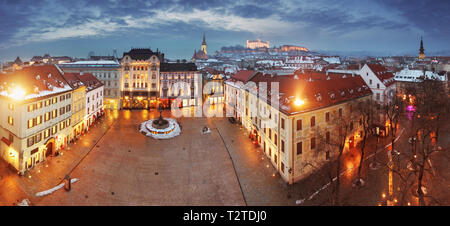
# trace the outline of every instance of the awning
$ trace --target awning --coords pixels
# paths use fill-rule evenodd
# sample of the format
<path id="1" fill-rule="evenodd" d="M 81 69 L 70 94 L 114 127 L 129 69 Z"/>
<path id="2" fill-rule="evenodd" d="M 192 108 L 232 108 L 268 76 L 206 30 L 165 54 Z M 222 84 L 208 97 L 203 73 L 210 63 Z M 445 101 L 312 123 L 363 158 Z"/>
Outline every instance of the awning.
<path id="1" fill-rule="evenodd" d="M 8 146 L 12 145 L 11 144 L 11 140 L 10 142 L 7 138 L 3 137 L 0 139 Z"/>

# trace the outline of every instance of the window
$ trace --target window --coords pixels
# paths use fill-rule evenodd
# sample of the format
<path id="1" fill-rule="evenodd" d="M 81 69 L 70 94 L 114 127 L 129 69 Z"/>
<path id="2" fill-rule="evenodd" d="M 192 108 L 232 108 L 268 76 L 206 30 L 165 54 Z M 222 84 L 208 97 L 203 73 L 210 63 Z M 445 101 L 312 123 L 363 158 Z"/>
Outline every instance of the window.
<path id="1" fill-rule="evenodd" d="M 72 111 L 71 110 L 71 105 L 67 105 L 66 108 L 66 112 Z"/>
<path id="2" fill-rule="evenodd" d="M 284 164 L 285 163 L 281 162 L 281 170 L 284 174 Z"/>
<path id="3" fill-rule="evenodd" d="M 50 112 L 46 112 L 45 115 L 45 121 L 51 120 L 50 119 Z"/>
<path id="4" fill-rule="evenodd" d="M 38 119 L 36 121 L 36 125 L 38 125 L 42 123 L 42 116 L 39 116 L 35 119 Z"/>
<path id="5" fill-rule="evenodd" d="M 377 93 L 376 96 L 376 100 L 380 100 L 380 93 Z"/>
<path id="6" fill-rule="evenodd" d="M 330 121 L 330 113 L 328 112 L 326 112 L 325 117 L 325 121 L 328 122 Z"/>
<path id="7" fill-rule="evenodd" d="M 72 98 L 71 97 L 71 93 L 67 93 L 69 94 L 66 94 L 66 99 Z"/>
<path id="8" fill-rule="evenodd" d="M 50 100 L 49 99 L 45 101 L 45 106 L 49 106 L 50 104 Z"/>
<path id="9" fill-rule="evenodd" d="M 350 130 L 353 130 L 354 126 L 353 127 L 353 122 L 351 122 L 350 125 Z"/>
<path id="10" fill-rule="evenodd" d="M 52 118 L 56 118 L 57 116 L 57 109 L 54 109 L 52 114 Z"/>
<path id="11" fill-rule="evenodd" d="M 33 145 L 34 143 L 34 136 L 27 139 L 27 146 L 29 147 Z"/>
<path id="12" fill-rule="evenodd" d="M 60 115 L 63 115 L 65 112 L 65 108 L 63 107 L 61 108 L 60 109 Z"/>
<path id="13" fill-rule="evenodd" d="M 38 102 L 37 105 L 37 109 L 43 108 L 42 107 L 42 102 Z"/>
<path id="14" fill-rule="evenodd" d="M 285 121 L 283 117 L 281 120 L 281 128 L 284 129 L 285 129 Z"/>
<path id="15" fill-rule="evenodd" d="M 281 141 L 281 150 L 284 154 L 285 144 L 283 140 L 281 140 Z"/>
<path id="16" fill-rule="evenodd" d="M 58 100 L 57 97 L 54 97 L 52 101 L 52 104 L 56 104 Z"/>
<path id="17" fill-rule="evenodd" d="M 339 108 L 339 117 L 342 117 L 342 108 Z"/>
<path id="18" fill-rule="evenodd" d="M 381 88 L 380 87 L 380 84 L 378 82 L 377 84 L 377 89 Z"/>
<path id="19" fill-rule="evenodd" d="M 372 80 L 370 78 L 369 82 L 370 86 L 372 84 Z"/>
<path id="20" fill-rule="evenodd" d="M 49 137 L 50 135 L 50 129 L 48 129 L 44 131 L 44 139 Z"/>
<path id="21" fill-rule="evenodd" d="M 271 129 L 269 127 L 269 139 L 271 139 L 272 135 Z"/>
<path id="22" fill-rule="evenodd" d="M 297 145 L 297 155 L 303 154 L 302 153 L 302 142 L 298 142 Z"/>
<path id="23" fill-rule="evenodd" d="M 330 132 L 327 131 L 326 134 L 326 143 L 329 144 L 330 142 Z"/>
<path id="24" fill-rule="evenodd" d="M 311 119 L 311 127 L 314 127 L 315 125 L 315 116 L 312 116 Z"/>
<path id="25" fill-rule="evenodd" d="M 278 134 L 274 133 L 274 142 L 276 146 L 277 144 L 277 135 Z"/>
<path id="26" fill-rule="evenodd" d="M 28 128 L 32 128 L 33 126 L 33 119 L 29 119 L 28 122 Z"/>
<path id="27" fill-rule="evenodd" d="M 298 120 L 297 121 L 297 131 L 302 130 L 302 120 L 300 119 Z"/>
<path id="28" fill-rule="evenodd" d="M 311 138 L 311 151 L 313 148 L 314 150 L 316 145 L 315 142 L 315 138 Z"/>
<path id="29" fill-rule="evenodd" d="M 326 151 L 326 158 L 325 156 L 326 160 L 329 160 L 330 156 L 330 152 L 328 151 Z"/>
<path id="30" fill-rule="evenodd" d="M 28 105 L 28 112 L 34 111 L 33 110 L 33 105 Z"/>
<path id="31" fill-rule="evenodd" d="M 53 127 L 51 133 L 52 131 L 52 135 L 56 134 L 57 132 L 57 125 L 56 125 L 54 126 Z"/>
<path id="32" fill-rule="evenodd" d="M 8 106 L 9 111 L 10 110 L 14 110 L 14 104 L 9 103 Z"/>
<path id="33" fill-rule="evenodd" d="M 42 133 L 38 133 L 35 138 L 35 143 L 37 143 L 41 141 L 42 139 Z"/>
<path id="34" fill-rule="evenodd" d="M 60 97 L 60 101 L 64 101 L 65 99 L 65 95 L 61 95 Z"/>
<path id="35" fill-rule="evenodd" d="M 271 148 L 269 146 L 269 156 L 271 159 Z"/>
<path id="36" fill-rule="evenodd" d="M 12 117 L 13 116 L 8 116 L 8 122 L 10 125 L 14 125 L 14 121 Z"/>

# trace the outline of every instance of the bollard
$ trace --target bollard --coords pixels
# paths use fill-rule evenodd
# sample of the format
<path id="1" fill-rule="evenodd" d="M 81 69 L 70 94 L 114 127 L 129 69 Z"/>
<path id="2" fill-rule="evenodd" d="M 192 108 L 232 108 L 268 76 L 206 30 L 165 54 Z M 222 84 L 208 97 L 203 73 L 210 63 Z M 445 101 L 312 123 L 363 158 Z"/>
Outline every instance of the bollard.
<path id="1" fill-rule="evenodd" d="M 70 191 L 71 189 L 71 179 L 69 175 L 66 175 L 64 181 L 65 185 L 64 188 L 66 191 Z"/>

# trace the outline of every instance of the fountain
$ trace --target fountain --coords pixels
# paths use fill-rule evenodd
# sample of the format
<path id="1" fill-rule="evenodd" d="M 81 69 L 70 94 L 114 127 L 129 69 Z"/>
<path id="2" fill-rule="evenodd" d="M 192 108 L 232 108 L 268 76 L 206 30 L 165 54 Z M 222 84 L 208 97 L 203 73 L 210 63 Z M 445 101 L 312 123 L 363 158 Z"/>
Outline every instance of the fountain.
<path id="1" fill-rule="evenodd" d="M 177 121 L 176 120 L 171 118 L 165 119 L 162 116 L 162 107 L 160 104 L 158 109 L 160 113 L 160 116 L 156 119 L 151 119 L 142 123 L 140 127 L 140 132 L 144 133 L 147 136 L 151 137 L 155 139 L 169 139 L 179 135 L 181 133 L 181 129 Z"/>

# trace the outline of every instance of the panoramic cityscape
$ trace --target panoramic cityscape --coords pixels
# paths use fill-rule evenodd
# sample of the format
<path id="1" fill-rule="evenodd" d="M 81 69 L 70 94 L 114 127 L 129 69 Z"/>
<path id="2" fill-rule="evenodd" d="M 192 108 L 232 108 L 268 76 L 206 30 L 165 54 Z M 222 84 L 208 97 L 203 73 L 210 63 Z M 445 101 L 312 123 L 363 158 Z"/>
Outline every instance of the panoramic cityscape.
<path id="1" fill-rule="evenodd" d="M 219 1 L 144 1 L 128 2 L 111 1 L 38 2 L 0 1 L 0 136 L 0 206 L 450 206 L 450 96 L 449 89 L 450 64 L 449 1 L 351 1 Z"/>

